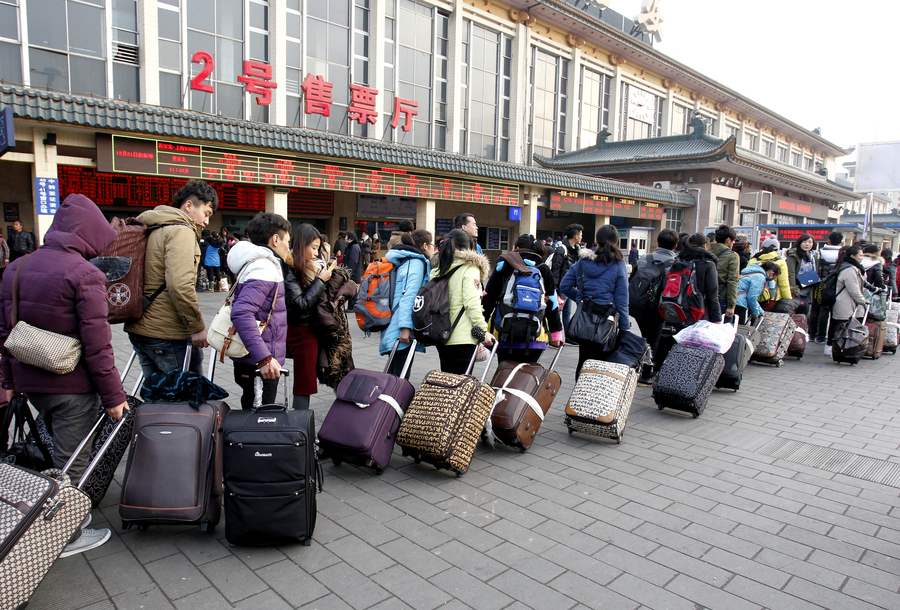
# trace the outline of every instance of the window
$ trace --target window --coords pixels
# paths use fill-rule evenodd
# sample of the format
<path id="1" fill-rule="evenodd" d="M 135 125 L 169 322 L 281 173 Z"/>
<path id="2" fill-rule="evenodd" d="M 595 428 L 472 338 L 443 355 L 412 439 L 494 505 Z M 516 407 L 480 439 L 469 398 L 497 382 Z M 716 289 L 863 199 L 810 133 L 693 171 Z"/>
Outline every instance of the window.
<path id="1" fill-rule="evenodd" d="M 530 136 L 531 152 L 528 156 L 529 162 L 533 162 L 533 155 L 552 156 L 558 152 L 563 152 L 566 132 L 566 103 L 568 92 L 568 60 L 553 55 L 532 46 L 532 59 L 530 79 L 532 92 Z"/>
<path id="2" fill-rule="evenodd" d="M 581 71 L 580 101 L 581 105 L 579 134 L 577 148 L 583 148 L 597 144 L 597 135 L 609 126 L 609 113 L 611 82 L 611 77 L 582 66 Z"/>
<path id="3" fill-rule="evenodd" d="M 813 159 L 810 157 L 804 157 L 803 162 L 803 169 L 808 172 L 812 172 L 813 170 Z"/>
<path id="4" fill-rule="evenodd" d="M 508 37 L 466 20 L 463 27 L 463 65 L 461 86 L 463 115 L 460 136 L 460 152 L 503 161 L 508 161 L 512 41 Z"/>
<path id="5" fill-rule="evenodd" d="M 724 133 L 726 139 L 730 137 L 737 139 L 739 131 L 739 127 L 734 125 L 726 124 L 725 129 L 725 135 Z"/>
<path id="6" fill-rule="evenodd" d="M 791 165 L 799 168 L 801 165 L 802 154 L 799 152 L 791 152 Z"/>
<path id="7" fill-rule="evenodd" d="M 18 6 L 19 0 L 0 0 L 0 74 L 4 80 L 17 84 L 23 84 L 21 49 L 19 27 L 19 11 Z"/>
<path id="8" fill-rule="evenodd" d="M 711 135 L 715 136 L 718 132 L 718 119 L 710 114 L 699 111 L 701 117 L 704 121 L 706 125 L 706 129 L 705 133 Z"/>
<path id="9" fill-rule="evenodd" d="M 782 163 L 787 163 L 788 148 L 779 146 L 777 149 L 777 160 Z"/>
<path id="10" fill-rule="evenodd" d="M 715 224 L 719 225 L 727 222 L 728 217 L 728 206 L 730 202 L 729 200 L 720 198 L 716 198 L 715 219 Z"/>
<path id="11" fill-rule="evenodd" d="M 629 84 L 625 84 L 622 88 L 622 116 L 620 139 L 625 140 L 643 139 L 662 136 L 662 115 L 664 103 L 664 99 L 652 93 Z"/>
<path id="12" fill-rule="evenodd" d="M 693 110 L 689 107 L 674 103 L 672 106 L 672 134 L 675 135 L 687 134 L 691 131 L 689 126 L 692 119 Z"/>
<path id="13" fill-rule="evenodd" d="M 140 101 L 139 88 L 139 54 L 137 24 L 137 0 L 112 0 L 112 6 L 113 70 L 113 94 L 115 98 L 133 101 Z"/>
<path id="14" fill-rule="evenodd" d="M 771 158 L 773 154 L 774 146 L 774 142 L 767 140 L 763 140 L 762 147 L 762 153 L 767 157 Z"/>
<path id="15" fill-rule="evenodd" d="M 744 147 L 754 151 L 758 150 L 758 145 L 759 139 L 758 135 L 750 134 L 745 132 L 744 137 Z"/>
<path id="16" fill-rule="evenodd" d="M 674 230 L 676 232 L 680 233 L 682 229 L 684 208 L 666 208 L 666 224 L 665 228 Z"/>

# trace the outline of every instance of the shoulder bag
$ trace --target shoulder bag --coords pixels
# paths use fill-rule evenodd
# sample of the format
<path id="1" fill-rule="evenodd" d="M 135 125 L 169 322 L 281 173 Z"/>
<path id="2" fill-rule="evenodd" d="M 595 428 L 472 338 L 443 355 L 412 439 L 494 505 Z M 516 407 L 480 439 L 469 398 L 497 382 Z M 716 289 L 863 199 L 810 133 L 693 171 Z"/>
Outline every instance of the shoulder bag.
<path id="1" fill-rule="evenodd" d="M 79 363 L 82 353 L 82 345 L 79 339 L 39 328 L 18 320 L 18 295 L 19 277 L 27 257 L 19 265 L 13 279 L 11 323 L 12 329 L 4 345 L 11 355 L 20 362 L 59 375 L 71 373 Z"/>
<path id="2" fill-rule="evenodd" d="M 578 342 L 591 342 L 600 346 L 603 351 L 612 351 L 615 347 L 618 336 L 619 320 L 619 314 L 612 303 L 596 303 L 584 293 L 584 281 L 583 264 L 579 263 L 579 267 L 577 308 L 570 321 L 566 331 L 568 337 Z M 611 264 L 600 277 L 604 276 L 617 265 Z"/>
<path id="3" fill-rule="evenodd" d="M 207 342 L 220 354 L 220 362 L 224 363 L 224 357 L 239 358 L 246 357 L 249 353 L 231 320 L 232 307 L 235 291 L 247 271 L 253 263 L 259 260 L 269 260 L 264 257 L 259 257 L 248 262 L 241 271 L 228 293 L 224 303 L 215 316 L 207 332 Z M 262 334 L 269 323 L 276 306 L 280 287 L 276 283 L 276 289 L 269 314 L 264 322 L 258 321 L 260 335 Z"/>

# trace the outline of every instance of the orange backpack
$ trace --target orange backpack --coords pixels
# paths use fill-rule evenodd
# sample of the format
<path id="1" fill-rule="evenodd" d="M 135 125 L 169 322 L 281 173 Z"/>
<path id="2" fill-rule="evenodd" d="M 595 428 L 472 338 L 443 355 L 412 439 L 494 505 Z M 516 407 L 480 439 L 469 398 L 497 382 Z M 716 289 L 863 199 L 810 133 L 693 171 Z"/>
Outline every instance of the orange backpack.
<path id="1" fill-rule="evenodd" d="M 367 333 L 385 330 L 389 325 L 394 311 L 397 307 L 392 307 L 393 298 L 396 281 L 396 267 L 385 258 L 371 262 L 367 267 L 363 275 L 359 291 L 359 295 L 354 309 L 360 329 Z"/>

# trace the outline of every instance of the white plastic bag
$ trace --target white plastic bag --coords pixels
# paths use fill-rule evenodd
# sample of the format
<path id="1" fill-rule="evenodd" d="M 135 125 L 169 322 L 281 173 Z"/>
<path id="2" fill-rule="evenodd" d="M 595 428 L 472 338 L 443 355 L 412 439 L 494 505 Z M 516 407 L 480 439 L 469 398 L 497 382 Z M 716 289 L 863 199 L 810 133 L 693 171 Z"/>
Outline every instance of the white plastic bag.
<path id="1" fill-rule="evenodd" d="M 702 320 L 685 328 L 674 336 L 675 341 L 684 345 L 709 349 L 724 355 L 732 346 L 736 333 L 735 325 L 727 324 L 716 324 L 706 320 Z"/>

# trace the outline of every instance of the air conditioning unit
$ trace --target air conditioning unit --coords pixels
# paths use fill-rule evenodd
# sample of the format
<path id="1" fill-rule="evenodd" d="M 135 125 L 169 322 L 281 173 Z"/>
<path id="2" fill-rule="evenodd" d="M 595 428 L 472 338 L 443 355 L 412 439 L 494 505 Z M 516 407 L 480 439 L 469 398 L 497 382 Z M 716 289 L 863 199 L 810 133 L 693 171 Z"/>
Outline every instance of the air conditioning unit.
<path id="1" fill-rule="evenodd" d="M 671 183 L 670 181 L 656 181 L 654 182 L 653 183 L 653 188 L 665 190 L 669 190 Z"/>

